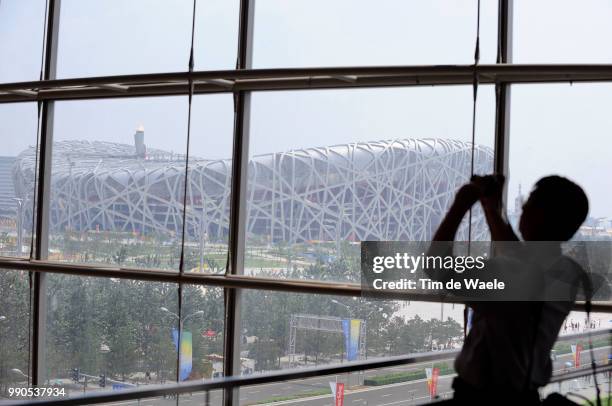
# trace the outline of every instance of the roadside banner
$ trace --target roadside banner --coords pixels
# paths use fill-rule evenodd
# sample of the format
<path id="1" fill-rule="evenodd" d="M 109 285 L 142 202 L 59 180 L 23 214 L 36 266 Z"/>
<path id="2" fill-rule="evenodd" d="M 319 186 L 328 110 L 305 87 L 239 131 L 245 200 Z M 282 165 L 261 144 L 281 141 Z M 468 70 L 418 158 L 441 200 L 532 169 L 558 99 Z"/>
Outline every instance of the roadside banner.
<path id="1" fill-rule="evenodd" d="M 580 356 L 582 349 L 582 345 L 580 344 L 573 344 L 572 343 L 571 348 L 574 364 L 575 368 L 580 366 Z"/>
<path id="2" fill-rule="evenodd" d="M 358 359 L 359 353 L 359 342 L 361 326 L 361 319 L 342 319 L 342 326 L 344 337 L 345 343 L 345 347 L 348 361 L 353 361 Z"/>
<path id="3" fill-rule="evenodd" d="M 183 381 L 187 380 L 192 370 L 192 333 L 184 330 L 181 334 L 181 340 L 179 360 L 179 380 Z M 179 333 L 177 329 L 173 328 L 172 335 L 175 346 L 178 352 L 178 339 Z"/>
<path id="4" fill-rule="evenodd" d="M 433 399 L 436 397 L 437 391 L 437 385 L 440 371 L 439 368 L 425 368 L 426 375 L 430 398 Z"/>
<path id="5" fill-rule="evenodd" d="M 336 383 L 335 400 L 335 406 L 343 406 L 344 396 L 344 383 Z"/>

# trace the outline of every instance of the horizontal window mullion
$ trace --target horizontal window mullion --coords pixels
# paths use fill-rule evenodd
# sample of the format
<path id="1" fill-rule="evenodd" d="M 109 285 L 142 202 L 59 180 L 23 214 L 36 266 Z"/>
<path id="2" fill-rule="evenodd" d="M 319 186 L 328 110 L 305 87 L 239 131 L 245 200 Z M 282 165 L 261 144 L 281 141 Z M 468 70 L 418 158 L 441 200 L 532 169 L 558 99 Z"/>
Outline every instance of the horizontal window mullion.
<path id="1" fill-rule="evenodd" d="M 360 296 L 363 292 L 360 284 L 322 282 L 316 281 L 282 280 L 249 276 L 201 274 L 189 273 L 181 275 L 175 272 L 143 269 L 115 268 L 89 265 L 85 266 L 44 261 L 33 261 L 16 259 L 2 258 L 0 262 L 0 272 L 7 270 L 26 270 L 47 273 L 76 275 L 90 277 L 118 278 L 149 281 L 196 284 L 210 286 L 231 288 L 260 289 L 274 291 L 347 296 Z M 396 293 L 388 292 L 387 299 L 433 302 L 437 303 L 442 301 L 446 303 L 461 302 L 447 296 L 443 297 L 429 294 L 416 294 Z M 594 302 L 592 312 L 612 312 L 612 302 Z M 573 310 L 584 310 L 584 302 L 577 302 Z"/>
<path id="2" fill-rule="evenodd" d="M 415 66 L 381 67 L 311 68 L 287 69 L 254 69 L 219 71 L 180 72 L 172 73 L 95 77 L 0 84 L 0 103 L 48 100 L 60 100 L 175 95 L 187 95 L 189 91 L 188 80 L 195 82 L 194 94 L 245 91 L 316 89 L 335 88 L 401 86 L 472 85 L 475 73 L 481 84 L 502 83 L 544 83 L 612 81 L 612 64 L 598 65 L 526 65 L 498 64 L 494 65 Z"/>

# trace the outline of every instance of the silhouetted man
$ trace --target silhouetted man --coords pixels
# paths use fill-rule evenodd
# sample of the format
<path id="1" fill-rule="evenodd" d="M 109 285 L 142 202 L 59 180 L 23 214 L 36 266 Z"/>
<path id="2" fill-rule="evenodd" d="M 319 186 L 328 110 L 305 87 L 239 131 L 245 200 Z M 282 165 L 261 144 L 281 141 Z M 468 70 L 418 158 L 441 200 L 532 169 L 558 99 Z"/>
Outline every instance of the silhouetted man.
<path id="1" fill-rule="evenodd" d="M 471 329 L 454 364 L 458 375 L 454 380 L 455 400 L 463 404 L 511 404 L 530 405 L 539 403 L 538 388 L 548 383 L 552 373 L 550 353 L 562 325 L 573 305 L 582 274 L 579 265 L 561 253 L 561 242 L 571 238 L 586 218 L 588 210 L 588 201 L 583 189 L 564 177 L 551 176 L 539 179 L 524 206 L 518 229 L 526 243 L 518 243 L 519 239 L 501 213 L 503 176 L 473 176 L 472 181 L 459 189 L 453 203 L 434 236 L 433 242 L 453 241 L 464 216 L 476 202 L 481 202 L 493 241 L 517 241 L 516 246 L 526 247 L 517 258 L 508 253 L 494 256 L 488 262 L 495 266 L 518 268 L 517 272 L 538 273 L 553 272 L 571 287 L 566 300 L 498 302 L 475 301 L 468 303 L 474 312 Z M 544 244 L 536 243 L 537 249 L 530 248 L 529 241 L 548 242 Z M 542 288 L 525 282 L 525 290 Z"/>

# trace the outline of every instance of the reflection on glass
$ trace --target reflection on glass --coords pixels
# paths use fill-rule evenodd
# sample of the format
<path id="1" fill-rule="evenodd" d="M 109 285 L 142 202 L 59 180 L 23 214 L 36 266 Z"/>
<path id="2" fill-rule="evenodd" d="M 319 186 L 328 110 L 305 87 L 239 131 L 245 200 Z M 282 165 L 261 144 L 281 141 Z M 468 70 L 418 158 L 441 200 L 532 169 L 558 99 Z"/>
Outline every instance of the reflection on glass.
<path id="1" fill-rule="evenodd" d="M 0 269 L 0 400 L 8 397 L 8 388 L 28 388 L 29 360 L 29 345 L 30 341 L 29 330 L 29 310 L 30 296 L 28 274 L 25 272 Z"/>

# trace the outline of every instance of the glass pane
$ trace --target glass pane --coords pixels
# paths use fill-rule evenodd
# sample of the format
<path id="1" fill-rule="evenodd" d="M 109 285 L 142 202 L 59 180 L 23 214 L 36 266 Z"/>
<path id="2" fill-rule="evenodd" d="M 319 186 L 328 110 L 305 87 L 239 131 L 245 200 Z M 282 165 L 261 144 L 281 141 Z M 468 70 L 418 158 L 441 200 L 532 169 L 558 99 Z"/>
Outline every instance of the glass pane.
<path id="1" fill-rule="evenodd" d="M 258 68 L 271 67 L 381 65 L 469 64 L 474 62 L 476 34 L 477 0 L 450 1 L 445 0 L 410 2 L 398 0 L 373 1 L 337 0 L 333 1 L 317 0 L 284 1 L 280 0 L 263 0 L 256 2 L 254 27 L 253 66 Z M 497 2 L 483 1 L 481 5 L 481 63 L 494 63 L 496 58 L 497 24 Z"/>
<path id="2" fill-rule="evenodd" d="M 236 65 L 238 38 L 239 16 L 239 0 L 207 0 L 197 2 L 196 9 L 196 21 L 194 48 L 195 70 L 201 70 L 234 69 Z"/>
<path id="3" fill-rule="evenodd" d="M 45 0 L 1 0 L 0 5 L 0 61 L 0 82 L 14 82 L 38 80 L 40 76 L 43 39 L 43 31 L 45 24 Z"/>
<path id="4" fill-rule="evenodd" d="M 585 402 L 582 404 L 596 404 L 597 394 L 596 396 L 595 381 L 592 375 L 588 374 L 575 379 L 567 379 L 561 382 L 550 384 L 541 390 L 542 399 L 552 393 L 557 392 L 576 402 Z M 601 396 L 600 398 L 603 405 L 610 398 L 606 395 L 610 384 L 611 374 L 607 372 L 597 373 L 597 381 Z"/>
<path id="5" fill-rule="evenodd" d="M 30 298 L 28 272 L 14 271 L 0 269 L 0 404 L 4 398 L 10 398 L 8 388 L 27 388 L 29 381 L 29 347 L 30 341 L 29 326 L 30 314 L 29 310 Z"/>
<path id="6" fill-rule="evenodd" d="M 164 97 L 145 99 L 125 99 L 57 102 L 55 106 L 50 226 L 49 258 L 53 260 L 84 263 L 94 263 L 147 268 L 178 269 L 181 245 L 187 121 L 187 97 Z"/>
<path id="7" fill-rule="evenodd" d="M 467 86 L 448 87 L 254 93 L 252 97 L 250 136 L 250 159 L 248 180 L 247 245 L 244 274 L 273 277 L 322 279 L 332 281 L 359 281 L 359 242 L 366 240 L 426 241 L 431 238 L 459 186 L 469 178 L 471 161 L 472 107 L 472 88 Z M 493 135 L 494 105 L 493 88 L 485 85 L 479 92 L 475 157 L 475 173 L 488 173 L 493 169 Z M 487 239 L 488 235 L 481 212 L 474 211 L 472 239 Z M 458 238 L 467 240 L 467 226 L 463 226 Z"/>
<path id="8" fill-rule="evenodd" d="M 545 396 L 554 392 L 558 392 L 564 395 L 570 393 L 577 393 L 585 399 L 596 399 L 595 381 L 591 372 L 591 355 L 588 334 L 591 334 L 591 342 L 593 346 L 593 359 L 597 367 L 602 367 L 610 364 L 611 354 L 610 347 L 612 337 L 606 329 L 609 328 L 609 314 L 595 313 L 591 315 L 590 325 L 587 321 L 585 312 L 574 312 L 569 314 L 560 333 L 559 341 L 555 344 L 551 352 L 551 356 L 553 363 L 553 377 L 562 377 L 568 373 L 584 372 L 584 376 L 573 379 L 566 379 L 561 382 L 552 383 L 543 388 L 540 392 Z M 599 385 L 604 403 L 610 380 L 610 372 L 597 373 L 597 381 Z"/>
<path id="9" fill-rule="evenodd" d="M 522 203 L 537 180 L 544 176 L 555 174 L 565 176 L 581 185 L 589 199 L 589 216 L 575 237 L 581 239 L 610 239 L 612 235 L 612 226 L 610 222 L 612 201 L 609 176 L 604 175 L 612 172 L 612 163 L 609 152 L 612 147 L 612 139 L 608 136 L 612 131 L 612 120 L 607 108 L 612 102 L 612 84 L 592 84 L 516 85 L 512 87 L 509 169 L 510 173 L 508 189 L 510 203 L 508 210 L 517 222 Z"/>
<path id="10" fill-rule="evenodd" d="M 609 23 L 612 13 L 612 4 L 604 0 L 596 0 L 585 2 L 578 2 L 574 0 L 546 0 L 542 1 L 515 1 L 513 13 L 514 22 L 513 33 L 513 62 L 518 63 L 610 63 L 612 59 L 612 51 L 608 45 L 609 39 L 612 35 L 612 27 Z"/>
<path id="11" fill-rule="evenodd" d="M 359 371 L 333 375 L 327 375 L 291 381 L 281 381 L 277 383 L 243 387 L 240 391 L 240 404 L 264 404 L 276 402 L 283 402 L 282 404 L 296 404 L 308 406 L 332 405 L 336 404 L 332 390 L 339 391 L 343 404 L 360 406 L 373 405 L 387 406 L 392 405 L 409 405 L 426 404 L 435 399 L 446 399 L 452 397 L 452 390 L 451 385 L 454 371 L 447 364 L 453 360 L 444 360 L 436 362 L 419 363 L 383 369 Z M 430 390 L 426 377 L 426 370 L 433 367 L 438 368 L 440 374 L 436 381 L 436 390 L 434 395 Z"/>
<path id="12" fill-rule="evenodd" d="M 180 381 L 218 378 L 224 375 L 223 371 L 224 303 L 223 288 L 206 288 L 195 285 L 183 285 L 183 297 L 181 314 L 183 341 L 180 375 Z M 170 319 L 177 317 L 166 312 Z"/>
<path id="13" fill-rule="evenodd" d="M 201 392 L 184 394 L 178 396 L 178 405 L 191 405 L 195 404 L 204 405 L 214 405 L 212 406 L 222 405 L 223 401 L 223 390 L 214 390 L 209 392 L 208 404 L 206 402 L 206 396 L 205 392 Z M 174 395 L 165 395 L 165 396 L 137 399 L 139 400 L 105 403 L 101 405 L 114 406 L 146 406 L 144 405 L 153 406 L 177 406 L 177 397 Z"/>
<path id="14" fill-rule="evenodd" d="M 213 273 L 225 273 L 227 261 L 231 184 L 231 166 L 233 135 L 233 98 L 231 94 L 219 94 L 194 97 L 192 106 L 191 141 L 190 149 L 187 223 L 185 241 L 185 271 Z"/>
<path id="15" fill-rule="evenodd" d="M 143 73 L 187 71 L 188 67 L 191 36 L 193 0 L 184 0 L 169 2 L 162 0 L 134 0 L 130 1 L 112 0 L 101 2 L 74 0 L 64 0 L 61 4 L 58 56 L 58 78 Z M 235 65 L 238 23 L 238 0 L 199 2 L 196 21 L 195 58 L 197 69 L 233 69 Z"/>
<path id="16" fill-rule="evenodd" d="M 177 332 L 178 322 L 172 314 L 177 314 L 177 285 L 102 278 L 88 278 L 53 274 L 47 276 L 47 315 L 45 359 L 46 363 L 46 378 L 49 383 L 64 387 L 69 394 L 134 387 L 141 384 L 176 382 L 177 350 L 173 332 Z"/>
<path id="17" fill-rule="evenodd" d="M 256 373 L 283 369 L 319 366 L 366 359 L 433 351 L 455 350 L 461 347 L 463 340 L 463 327 L 462 306 L 445 305 L 442 309 L 441 304 L 371 300 L 360 298 L 281 293 L 265 291 L 245 290 L 243 294 L 242 313 L 241 350 L 244 355 L 242 374 Z"/>
<path id="18" fill-rule="evenodd" d="M 185 394 L 179 396 L 179 405 L 190 406 L 194 404 L 205 405 L 219 406 L 223 404 L 223 390 L 213 390 L 208 393 L 208 400 L 206 392 L 201 392 Z"/>
<path id="19" fill-rule="evenodd" d="M 14 104 L 0 104 L 0 138 L 3 148 L 0 158 L 0 255 L 7 256 L 29 256 L 30 252 L 33 222 L 35 186 L 34 179 L 36 173 L 35 169 L 38 119 L 37 112 L 37 107 L 35 103 L 18 103 Z"/>

